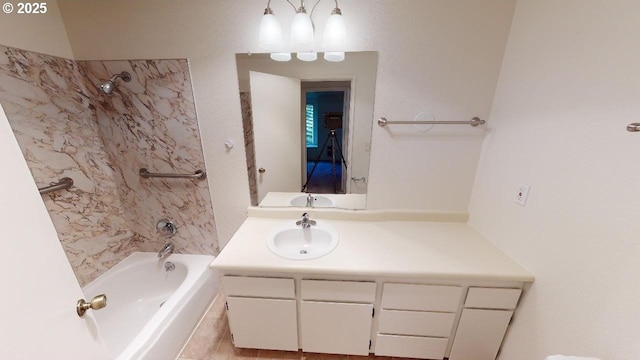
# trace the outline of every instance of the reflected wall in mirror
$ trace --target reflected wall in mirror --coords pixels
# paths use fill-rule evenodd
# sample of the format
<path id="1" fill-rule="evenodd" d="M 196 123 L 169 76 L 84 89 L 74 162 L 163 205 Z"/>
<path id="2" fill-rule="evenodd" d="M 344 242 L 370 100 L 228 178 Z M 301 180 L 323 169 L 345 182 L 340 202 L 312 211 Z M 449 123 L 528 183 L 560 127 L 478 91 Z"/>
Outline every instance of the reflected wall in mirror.
<path id="1" fill-rule="evenodd" d="M 302 192 L 314 195 L 312 202 L 315 207 L 334 207 L 350 209 L 365 209 L 369 167 L 375 86 L 378 56 L 376 52 L 347 52 L 346 60 L 337 64 L 324 61 L 305 62 L 295 59 L 289 62 L 278 62 L 271 60 L 267 54 L 236 54 L 248 172 L 252 205 L 271 207 L 298 206 Z"/>

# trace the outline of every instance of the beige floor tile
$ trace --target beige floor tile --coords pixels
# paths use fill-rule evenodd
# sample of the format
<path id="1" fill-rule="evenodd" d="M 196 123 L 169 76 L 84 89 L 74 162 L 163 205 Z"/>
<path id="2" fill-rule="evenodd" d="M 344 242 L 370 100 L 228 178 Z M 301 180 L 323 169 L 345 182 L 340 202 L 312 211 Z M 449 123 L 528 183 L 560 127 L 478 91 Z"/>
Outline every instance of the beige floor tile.
<path id="1" fill-rule="evenodd" d="M 206 314 L 205 313 L 205 318 L 221 318 L 226 316 L 226 312 L 225 305 L 226 298 L 221 291 L 216 297 L 213 302 Z"/>
<path id="2" fill-rule="evenodd" d="M 218 347 L 215 351 L 210 358 L 210 360 L 220 360 L 243 359 L 257 359 L 259 350 L 255 349 L 245 349 L 237 348 L 232 344 L 230 336 L 230 332 L 227 330 Z"/>
<path id="3" fill-rule="evenodd" d="M 196 330 L 180 356 L 181 357 L 193 360 L 208 360 L 218 347 L 225 334 L 229 332 L 226 320 L 205 316 Z"/>
<path id="4" fill-rule="evenodd" d="M 334 354 L 314 353 L 310 353 L 304 352 L 303 355 L 302 360 L 347 360 L 347 355 Z"/>
<path id="5" fill-rule="evenodd" d="M 265 350 L 261 349 L 258 354 L 258 360 L 301 360 L 304 355 L 301 351 L 296 352 L 292 351 Z"/>

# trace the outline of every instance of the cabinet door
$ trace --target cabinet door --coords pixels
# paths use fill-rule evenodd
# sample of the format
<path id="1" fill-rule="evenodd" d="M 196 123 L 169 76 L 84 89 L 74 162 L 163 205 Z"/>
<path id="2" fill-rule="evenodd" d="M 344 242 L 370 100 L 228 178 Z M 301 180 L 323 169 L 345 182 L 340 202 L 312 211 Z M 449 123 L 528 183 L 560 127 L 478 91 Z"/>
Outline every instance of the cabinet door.
<path id="1" fill-rule="evenodd" d="M 463 310 L 449 358 L 451 360 L 495 360 L 513 313 L 513 311 L 505 310 L 463 309 Z"/>
<path id="2" fill-rule="evenodd" d="M 229 325 L 233 336 L 234 345 L 243 348 L 248 348 L 298 351 L 296 304 L 295 300 L 266 299 L 256 298 L 227 297 Z"/>
<path id="3" fill-rule="evenodd" d="M 307 352 L 328 353 L 356 355 L 368 355 L 369 350 L 373 305 L 369 304 L 337 303 L 301 301 L 301 331 L 302 349 Z"/>

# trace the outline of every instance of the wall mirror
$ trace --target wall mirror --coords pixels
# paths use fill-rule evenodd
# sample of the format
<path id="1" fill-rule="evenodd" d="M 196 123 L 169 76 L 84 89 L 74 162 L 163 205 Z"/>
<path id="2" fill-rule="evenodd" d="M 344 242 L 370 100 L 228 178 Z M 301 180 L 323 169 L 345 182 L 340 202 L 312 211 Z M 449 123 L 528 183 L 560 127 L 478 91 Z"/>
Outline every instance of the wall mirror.
<path id="1" fill-rule="evenodd" d="M 314 207 L 333 207 L 347 209 L 364 209 L 366 205 L 376 76 L 378 57 L 377 52 L 348 52 L 344 61 L 336 63 L 322 61 L 306 62 L 295 59 L 288 62 L 277 62 L 270 59 L 268 54 L 236 54 L 248 172 L 252 205 L 266 207 L 307 206 L 310 193 Z"/>

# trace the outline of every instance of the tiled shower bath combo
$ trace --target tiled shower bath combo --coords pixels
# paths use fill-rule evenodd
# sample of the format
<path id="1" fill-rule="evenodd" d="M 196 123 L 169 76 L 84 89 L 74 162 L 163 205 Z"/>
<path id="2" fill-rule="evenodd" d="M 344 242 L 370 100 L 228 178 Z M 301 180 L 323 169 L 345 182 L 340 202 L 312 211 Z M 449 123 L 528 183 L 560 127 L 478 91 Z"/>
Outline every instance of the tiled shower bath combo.
<path id="1" fill-rule="evenodd" d="M 85 285 L 132 253 L 138 251 L 157 252 L 164 244 L 165 239 L 156 233 L 155 223 L 162 218 L 173 219 L 179 232 L 172 238 L 177 252 L 192 254 L 217 254 L 219 250 L 211 201 L 207 181 L 157 178 L 143 179 L 138 173 L 140 168 L 163 173 L 190 173 L 205 168 L 187 60 L 87 61 L 75 61 L 8 47 L 0 46 L 0 99 L 37 185 L 45 186 L 63 177 L 74 179 L 74 187 L 42 196 L 71 265 L 81 285 Z M 103 94 L 96 85 L 124 71 L 131 74 L 131 82 L 116 80 L 112 94 Z"/>

